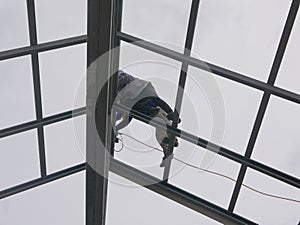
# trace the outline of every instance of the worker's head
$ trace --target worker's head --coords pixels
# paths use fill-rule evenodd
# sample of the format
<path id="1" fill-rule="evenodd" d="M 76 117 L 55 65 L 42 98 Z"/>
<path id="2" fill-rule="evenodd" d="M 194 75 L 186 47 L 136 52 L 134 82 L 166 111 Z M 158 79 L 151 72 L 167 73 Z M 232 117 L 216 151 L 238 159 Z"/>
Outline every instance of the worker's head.
<path id="1" fill-rule="evenodd" d="M 117 73 L 118 75 L 117 79 L 118 85 L 117 84 L 118 90 L 119 93 L 127 84 L 132 82 L 135 79 L 131 76 L 130 76 L 122 71 L 123 70 L 119 70 Z"/>

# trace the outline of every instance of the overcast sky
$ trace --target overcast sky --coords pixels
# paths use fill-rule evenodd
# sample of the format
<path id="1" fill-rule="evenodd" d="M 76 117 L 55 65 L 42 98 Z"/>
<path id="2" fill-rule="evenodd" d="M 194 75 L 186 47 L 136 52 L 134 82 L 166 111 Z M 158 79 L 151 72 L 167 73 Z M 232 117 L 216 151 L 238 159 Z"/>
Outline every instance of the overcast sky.
<path id="1" fill-rule="evenodd" d="M 267 79 L 291 1 L 283 0 L 201 0 L 192 52 L 193 56 L 262 81 Z M 182 111 L 180 128 L 206 139 L 214 141 L 240 154 L 244 155 L 263 92 L 191 67 L 188 76 Z M 85 172 L 74 175 L 4 199 L 0 200 L 0 225 L 32 224 L 62 224 L 83 225 L 85 220 Z M 152 192 L 125 181 L 119 180 L 116 175 L 110 174 L 113 181 L 109 183 L 107 214 L 107 225 L 132 224 L 146 225 L 155 224 L 219 224 L 214 221 Z M 84 106 L 86 58 L 86 44 L 74 46 L 39 54 L 44 117 Z M 299 150 L 300 108 L 297 104 L 272 96 L 270 100 L 252 156 L 256 160 L 300 178 Z M 123 22 L 122 27 L 123 31 L 141 38 L 152 41 L 182 52 L 185 39 L 191 0 L 124 0 Z M 35 119 L 30 55 L 0 62 L 0 129 L 8 127 Z M 86 34 L 86 0 L 40 0 L 35 2 L 39 43 Z M 35 130 L 0 139 L 0 190 L 37 178 L 39 174 L 37 135 Z M 120 67 L 127 72 L 151 81 L 161 97 L 174 107 L 180 63 L 123 43 Z M 85 116 L 44 127 L 48 174 L 84 162 L 85 143 Z M 300 204 L 284 201 L 263 196 L 242 187 L 236 207 L 234 212 L 261 224 L 297 224 L 300 219 Z M 170 182 L 196 195 L 227 209 L 235 185 L 232 181 L 186 167 L 174 162 Z M 0 51 L 21 47 L 29 45 L 26 5 L 25 0 L 0 0 Z M 278 86 L 300 94 L 300 83 L 298 63 L 300 43 L 300 20 L 298 15 L 276 82 Z M 160 178 L 163 172 L 159 165 L 162 155 L 124 137 L 126 148 L 115 157 Z M 271 194 L 300 199 L 299 190 L 248 168 L 244 183 L 260 190 Z M 212 134 L 219 118 L 214 118 L 213 102 L 205 82 L 212 82 L 220 91 L 225 111 L 225 129 L 223 139 L 213 140 Z M 135 121 L 122 131 L 152 145 L 157 145 L 154 136 L 154 129 L 140 122 Z M 175 152 L 177 158 L 191 157 L 190 162 L 199 166 L 206 151 L 180 139 L 180 145 Z M 217 155 L 209 169 L 236 178 L 240 167 L 237 163 Z"/>

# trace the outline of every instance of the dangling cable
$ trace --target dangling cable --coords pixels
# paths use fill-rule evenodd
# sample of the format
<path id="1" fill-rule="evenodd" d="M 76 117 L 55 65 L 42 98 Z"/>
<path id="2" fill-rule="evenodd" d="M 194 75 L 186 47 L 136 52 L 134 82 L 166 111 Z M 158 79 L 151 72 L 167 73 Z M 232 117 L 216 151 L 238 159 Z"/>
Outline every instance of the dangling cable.
<path id="1" fill-rule="evenodd" d="M 192 168 L 210 173 L 227 179 L 236 183 L 238 181 L 231 177 L 211 170 L 204 169 L 189 163 L 183 161 L 175 157 L 173 157 L 173 159 L 183 164 Z M 275 198 L 281 200 L 289 201 L 297 203 L 300 203 L 300 200 L 280 196 L 267 193 L 256 189 L 251 187 L 251 186 L 244 184 L 241 185 L 248 189 L 259 194 L 273 198 Z M 123 133 L 118 133 L 121 137 L 124 136 L 128 137 L 137 142 L 143 145 L 153 149 L 160 152 L 164 152 L 162 150 L 145 143 L 127 134 Z M 124 145 L 123 141 L 124 141 L 122 137 L 122 146 L 121 151 L 125 145 Z"/>
<path id="2" fill-rule="evenodd" d="M 123 150 L 124 146 L 124 141 L 122 135 L 120 135 L 120 139 L 119 137 L 114 137 L 119 140 L 117 141 L 120 141 L 121 143 L 121 148 L 120 149 L 116 149 L 113 151 L 117 152 L 121 152 Z"/>

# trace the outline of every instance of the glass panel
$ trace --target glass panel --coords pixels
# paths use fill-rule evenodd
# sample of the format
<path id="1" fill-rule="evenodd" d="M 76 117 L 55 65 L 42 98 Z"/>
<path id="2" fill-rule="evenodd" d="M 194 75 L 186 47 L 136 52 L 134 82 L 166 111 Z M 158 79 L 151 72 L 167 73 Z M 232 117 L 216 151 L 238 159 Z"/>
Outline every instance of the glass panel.
<path id="1" fill-rule="evenodd" d="M 33 85 L 30 60 L 30 56 L 25 56 L 14 59 L 6 60 L 0 62 L 0 103 L 1 107 L 0 114 L 0 129 L 1 129 L 15 125 L 33 120 L 35 119 L 35 109 L 34 102 Z"/>
<path id="2" fill-rule="evenodd" d="M 231 177 L 232 179 L 236 179 L 239 168 L 239 164 L 213 153 L 207 153 L 207 151 L 199 147 L 195 147 L 191 145 L 182 149 L 178 148 L 175 152 L 175 157 L 189 164 L 209 171 L 198 170 L 190 166 L 185 165 L 181 162 L 179 162 L 175 159 L 172 164 L 170 182 L 175 185 L 204 199 L 226 209 L 229 203 L 231 194 L 236 183 L 223 176 L 223 175 Z M 187 158 L 188 151 L 190 152 L 193 150 L 192 154 L 190 154 L 190 158 Z M 222 175 L 217 175 L 210 172 L 216 172 Z M 180 144 L 186 144 L 181 139 Z"/>
<path id="3" fill-rule="evenodd" d="M 36 11 L 38 38 L 39 42 L 44 42 L 76 36 L 86 34 L 87 30 L 87 1 L 85 0 L 76 1 L 70 0 L 53 0 L 51 1 L 36 1 Z"/>
<path id="4" fill-rule="evenodd" d="M 300 36 L 300 18 L 299 13 L 298 13 L 288 44 L 279 73 L 278 77 L 276 81 L 276 85 L 278 86 L 300 94 L 300 89 L 299 82 L 300 84 L 300 79 L 298 75 L 299 71 L 299 65 L 298 61 L 300 57 L 300 51 L 299 53 L 300 46 L 299 42 Z"/>
<path id="5" fill-rule="evenodd" d="M 300 110 L 300 105 L 272 96 L 269 103 L 265 117 L 255 147 L 253 154 L 253 158 L 264 163 L 295 176 L 300 178 L 300 167 L 299 160 L 300 154 L 299 149 L 300 143 L 299 136 L 300 122 L 299 118 Z"/>
<path id="6" fill-rule="evenodd" d="M 10 225 L 23 224 L 30 224 L 34 225 L 41 224 L 45 225 L 62 224 L 80 225 L 85 224 L 85 172 L 81 172 L 76 174 L 38 187 L 4 199 L 0 200 L 0 212 L 1 210 L 0 224 Z"/>
<path id="7" fill-rule="evenodd" d="M 240 84 L 218 76 L 215 76 L 210 73 L 191 67 L 189 70 L 189 74 L 185 91 L 186 95 L 184 99 L 184 104 L 182 110 L 182 127 L 187 123 L 187 130 L 213 142 L 221 145 L 239 153 L 244 154 L 256 115 L 262 95 L 260 91 Z M 187 107 L 188 101 L 192 103 L 192 107 Z M 225 133 L 224 130 L 224 123 L 225 125 Z M 195 116 L 191 114 L 192 112 Z"/>
<path id="8" fill-rule="evenodd" d="M 203 0 L 201 3 L 194 43 L 193 52 L 195 56 L 212 63 L 244 74 L 266 82 L 287 15 L 291 1 L 274 0 L 270 5 L 270 0 L 255 1 L 251 0 L 241 1 L 233 1 Z"/>
<path id="9" fill-rule="evenodd" d="M 52 173 L 65 168 L 82 163 L 85 159 L 79 144 L 78 145 L 77 136 L 79 135 L 74 133 L 72 120 L 65 121 L 49 125 L 45 127 L 45 134 L 46 154 L 48 173 Z M 82 130 L 85 127 L 84 122 L 86 122 L 82 118 L 81 123 Z M 80 129 L 79 128 L 80 121 L 77 121 L 76 129 Z"/>
<path id="10" fill-rule="evenodd" d="M 8 1 L 2 1 L 0 9 L 0 25 L 1 29 L 0 34 L 0 51 L 1 51 L 24 46 L 29 45 L 29 34 L 28 27 L 27 12 L 26 1 L 20 0 L 10 0 Z"/>
<path id="11" fill-rule="evenodd" d="M 186 1 L 176 0 L 154 0 L 150 1 L 144 0 L 126 0 L 123 4 L 123 9 L 122 30 L 127 33 L 148 40 L 152 41 L 156 41 L 167 42 L 162 45 L 166 45 L 173 44 L 180 46 L 180 50 L 182 51 L 184 45 L 187 27 L 190 8 L 191 0 Z"/>
<path id="12" fill-rule="evenodd" d="M 48 52 L 40 53 L 40 65 L 41 71 L 42 91 L 44 116 L 47 116 L 80 107 L 85 106 L 85 93 L 83 89 L 85 90 L 85 81 L 86 59 L 86 44 L 70 47 Z M 78 97 L 78 93 L 83 96 Z"/>
<path id="13" fill-rule="evenodd" d="M 299 220 L 299 213 L 300 207 L 299 203 L 292 202 L 265 196 L 252 191 L 244 187 L 242 187 L 236 207 L 235 212 L 244 216 L 260 224 L 276 224 L 280 225 L 291 224 L 298 224 Z M 271 194 L 300 200 L 300 192 L 297 188 L 290 186 L 272 178 L 250 169 L 248 169 L 244 183 L 258 190 Z"/>
<path id="14" fill-rule="evenodd" d="M 0 139 L 0 191 L 8 188 L 37 178 L 40 176 L 39 161 L 36 130 L 31 130 L 26 132 Z M 0 223 L 1 224 L 7 224 L 5 223 Z"/>
<path id="15" fill-rule="evenodd" d="M 107 214 L 106 221 L 107 225 L 132 224 L 132 225 L 139 224 L 147 225 L 160 224 L 187 224 L 192 225 L 201 224 L 210 225 L 219 223 L 194 211 L 172 201 L 142 187 L 132 188 L 136 185 L 130 182 L 131 187 L 121 185 L 110 182 L 108 192 Z M 111 173 L 110 176 L 117 176 Z"/>

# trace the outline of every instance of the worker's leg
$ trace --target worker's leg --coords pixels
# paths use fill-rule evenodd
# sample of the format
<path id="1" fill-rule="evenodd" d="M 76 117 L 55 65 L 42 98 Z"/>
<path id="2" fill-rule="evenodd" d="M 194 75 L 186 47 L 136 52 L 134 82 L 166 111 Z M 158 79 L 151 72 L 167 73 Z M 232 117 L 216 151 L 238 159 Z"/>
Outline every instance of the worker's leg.
<path id="1" fill-rule="evenodd" d="M 167 113 L 159 107 L 158 106 L 159 111 L 158 112 L 155 116 L 154 118 L 166 125 L 165 129 L 161 128 L 156 128 L 156 138 L 163 150 L 164 154 L 163 160 L 168 153 L 170 139 L 171 133 L 167 130 L 167 126 L 171 126 L 171 122 L 167 117 Z M 178 146 L 178 142 L 177 138 L 175 138 L 174 143 L 174 147 L 176 147 Z"/>
<path id="2" fill-rule="evenodd" d="M 151 97 L 147 97 L 147 98 L 142 99 L 137 102 L 136 102 L 132 108 L 133 111 L 136 111 L 145 115 L 149 122 L 154 116 L 155 116 L 158 111 L 158 110 L 154 104 L 150 102 L 149 103 Z"/>
<path id="3" fill-rule="evenodd" d="M 149 121 L 149 123 L 153 117 L 162 123 L 165 124 L 165 128 L 156 128 L 156 138 L 158 142 L 162 148 L 164 153 L 164 159 L 167 155 L 169 146 L 170 138 L 171 133 L 167 130 L 167 126 L 171 126 L 172 124 L 171 120 L 168 117 L 169 114 L 165 111 L 159 106 L 156 105 L 156 103 L 160 105 L 164 103 L 161 99 L 154 97 L 148 97 L 150 98 L 145 98 L 139 101 L 134 105 L 132 109 L 144 114 L 148 117 Z M 178 147 L 178 140 L 179 139 L 175 138 L 174 143 L 174 147 Z M 169 113 L 171 109 L 171 108 L 165 103 L 167 106 Z M 155 99 L 154 102 L 151 100 Z"/>
<path id="4" fill-rule="evenodd" d="M 151 97 L 150 100 L 157 106 L 158 106 L 168 114 L 173 113 L 173 111 L 169 105 L 164 101 L 161 98 L 157 97 Z"/>
<path id="5" fill-rule="evenodd" d="M 169 133 L 167 130 L 167 125 L 171 126 L 171 121 L 167 119 L 166 115 L 168 114 L 163 110 L 160 108 L 158 108 L 159 110 L 157 114 L 156 114 L 154 118 L 164 124 L 165 124 L 166 127 L 164 129 L 162 128 L 156 128 L 156 138 L 158 142 L 162 148 L 164 152 L 165 156 L 167 154 L 168 146 L 169 145 L 168 141 L 167 141 L 169 137 Z"/>
<path id="6" fill-rule="evenodd" d="M 158 97 L 151 97 L 150 99 L 155 105 L 160 107 L 162 109 L 168 114 L 167 117 L 169 120 L 173 121 L 174 119 L 174 114 L 172 109 L 171 108 L 165 101 Z M 182 122 L 181 121 L 180 117 L 178 123 Z"/>

